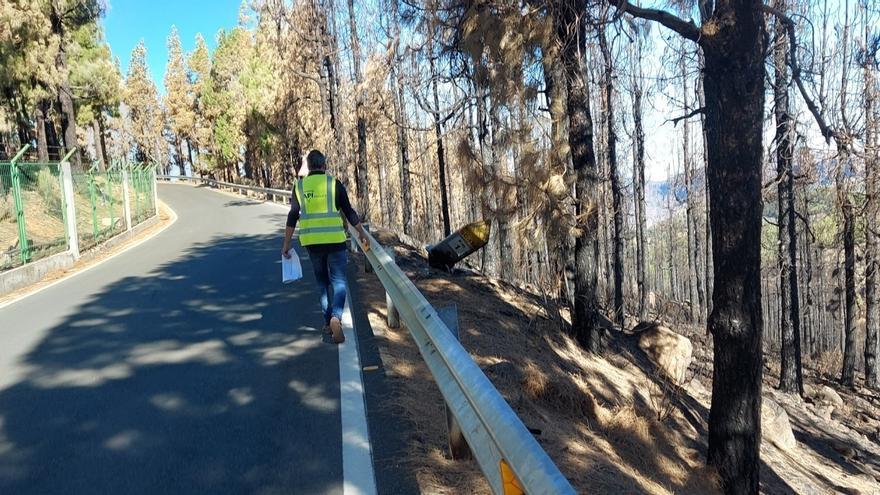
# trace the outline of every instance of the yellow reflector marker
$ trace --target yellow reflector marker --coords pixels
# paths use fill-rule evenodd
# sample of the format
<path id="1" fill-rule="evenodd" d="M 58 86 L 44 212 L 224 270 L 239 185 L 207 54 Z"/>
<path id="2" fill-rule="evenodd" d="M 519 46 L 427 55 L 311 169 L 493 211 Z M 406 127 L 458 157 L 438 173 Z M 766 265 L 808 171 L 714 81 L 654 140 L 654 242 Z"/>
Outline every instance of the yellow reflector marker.
<path id="1" fill-rule="evenodd" d="M 503 493 L 506 495 L 524 495 L 525 493 L 520 483 L 507 463 L 502 459 L 500 462 L 500 467 L 503 485 Z"/>

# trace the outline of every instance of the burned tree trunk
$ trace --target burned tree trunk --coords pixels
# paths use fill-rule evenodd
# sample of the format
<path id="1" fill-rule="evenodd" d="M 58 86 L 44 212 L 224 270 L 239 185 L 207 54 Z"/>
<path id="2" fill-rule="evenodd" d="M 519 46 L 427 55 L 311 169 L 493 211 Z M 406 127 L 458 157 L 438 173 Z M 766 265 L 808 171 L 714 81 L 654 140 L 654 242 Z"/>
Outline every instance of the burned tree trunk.
<path id="1" fill-rule="evenodd" d="M 551 43 L 549 47 L 544 47 L 542 55 L 542 65 L 548 103 L 548 111 L 550 119 L 550 138 L 551 146 L 549 157 L 551 173 L 569 177 L 573 174 L 568 138 L 565 75 L 559 47 L 556 43 Z M 559 299 L 567 301 L 570 306 L 574 307 L 574 248 L 574 242 L 569 236 L 550 230 L 547 242 L 554 247 L 547 250 L 552 272 L 559 282 Z"/>
<path id="2" fill-rule="evenodd" d="M 596 194 L 599 181 L 597 166 L 593 145 L 593 124 L 590 109 L 590 99 L 583 62 L 586 54 L 586 19 L 579 2 L 572 0 L 561 0 L 553 4 L 555 38 L 561 47 L 560 53 L 567 92 L 566 111 L 569 123 L 568 137 L 573 166 L 576 176 L 576 213 L 581 220 L 581 231 L 575 240 L 575 271 L 574 310 L 572 316 L 572 333 L 581 345 L 593 352 L 600 352 L 602 330 L 599 326 L 596 293 L 599 260 L 598 237 L 598 207 Z"/>
<path id="3" fill-rule="evenodd" d="M 689 118 L 684 118 L 682 127 L 683 141 L 682 157 L 686 192 L 686 211 L 688 278 L 688 290 L 690 319 L 695 322 L 700 320 L 701 309 L 700 302 L 702 298 L 699 293 L 698 271 L 699 247 L 697 236 L 696 221 L 694 207 L 694 194 Z M 683 49 L 679 60 L 682 77 L 683 110 L 686 116 L 690 111 L 689 94 L 685 58 L 685 50 Z"/>
<path id="4" fill-rule="evenodd" d="M 624 249 L 623 242 L 623 217 L 621 184 L 617 162 L 616 142 L 617 138 L 614 128 L 613 97 L 613 67 L 612 54 L 607 42 L 605 34 L 605 26 L 599 29 L 599 42 L 604 61 L 604 76 L 602 88 L 606 112 L 607 152 L 607 159 L 611 183 L 614 232 L 613 233 L 613 274 L 614 284 L 613 311 L 615 323 L 623 326 L 625 310 L 623 294 L 623 253 Z"/>
<path id="5" fill-rule="evenodd" d="M 438 168 L 439 182 L 441 197 L 441 212 L 443 227 L 443 237 L 449 236 L 451 232 L 448 191 L 448 180 L 447 176 L 443 134 L 443 124 L 441 120 L 439 109 L 439 100 L 437 83 L 436 64 L 434 57 L 432 40 L 433 36 L 429 36 L 429 53 L 430 67 L 432 82 L 433 112 Z"/>
<path id="6" fill-rule="evenodd" d="M 706 126 L 714 269 L 713 308 L 707 325 L 714 338 L 713 392 L 710 411 L 708 461 L 718 469 L 725 493 L 736 494 L 758 493 L 759 479 L 760 416 L 763 353 L 762 349 L 763 317 L 761 305 L 760 259 L 762 211 L 761 181 L 764 92 L 764 51 L 763 20 L 759 0 L 733 0 L 716 4 L 713 20 L 736 19 L 715 24 L 719 30 L 700 39 L 705 59 Z"/>
<path id="7" fill-rule="evenodd" d="M 880 349 L 878 342 L 878 331 L 880 331 L 880 304 L 878 290 L 880 283 L 880 196 L 880 159 L 878 159 L 878 126 L 875 106 L 876 86 L 873 70 L 876 65 L 876 51 L 864 61 L 865 101 L 865 173 L 866 189 L 866 231 L 865 272 L 866 334 L 864 355 L 865 361 L 865 386 L 874 389 L 880 388 L 880 381 L 878 381 L 877 356 Z M 865 27 L 867 40 L 868 24 L 866 20 Z"/>
<path id="8" fill-rule="evenodd" d="M 844 245 L 844 278 L 845 282 L 844 331 L 845 340 L 844 345 L 844 356 L 841 383 L 846 386 L 853 387 L 855 379 L 855 365 L 856 355 L 855 340 L 856 334 L 855 321 L 856 317 L 855 262 L 855 221 L 852 201 L 847 191 L 842 191 L 842 206 L 844 225 L 843 237 Z"/>
<path id="9" fill-rule="evenodd" d="M 407 122 L 405 103 L 404 89 L 399 79 L 399 66 L 391 69 L 392 86 L 394 91 L 392 97 L 397 130 L 397 145 L 400 168 L 399 169 L 401 193 L 401 200 L 400 207 L 403 217 L 403 230 L 408 236 L 412 231 L 412 197 L 410 183 L 410 165 L 408 137 L 406 132 Z"/>
<path id="10" fill-rule="evenodd" d="M 355 106 L 357 138 L 357 153 L 355 177 L 357 190 L 358 207 L 363 221 L 369 221 L 370 206 L 369 199 L 369 180 L 367 154 L 366 121 L 363 108 L 365 95 L 362 88 L 363 80 L 360 61 L 360 46 L 357 31 L 357 24 L 354 11 L 354 0 L 348 0 L 351 45 L 353 66 L 356 86 Z"/>
<path id="11" fill-rule="evenodd" d="M 781 23 L 777 20 L 773 52 L 775 76 L 774 95 L 774 111 L 776 122 L 776 130 L 775 139 L 776 145 L 778 208 L 778 264 L 780 273 L 779 284 L 781 311 L 780 319 L 781 349 L 780 390 L 787 393 L 800 394 L 803 390 L 801 359 L 800 312 L 797 266 L 797 239 L 795 217 L 794 183 L 792 168 L 793 155 L 792 132 L 792 122 L 789 115 L 787 54 L 788 41 Z M 784 9 L 784 2 L 780 1 L 776 7 Z"/>
<path id="12" fill-rule="evenodd" d="M 645 230 L 646 226 L 645 199 L 645 175 L 644 148 L 645 138 L 642 121 L 642 100 L 643 92 L 641 84 L 642 69 L 641 62 L 641 37 L 637 35 L 636 52 L 633 58 L 635 67 L 632 78 L 633 86 L 633 117 L 634 121 L 633 154 L 635 158 L 634 171 L 634 190 L 636 246 L 636 280 L 638 292 L 638 311 L 639 321 L 647 320 L 647 293 L 645 275 Z"/>

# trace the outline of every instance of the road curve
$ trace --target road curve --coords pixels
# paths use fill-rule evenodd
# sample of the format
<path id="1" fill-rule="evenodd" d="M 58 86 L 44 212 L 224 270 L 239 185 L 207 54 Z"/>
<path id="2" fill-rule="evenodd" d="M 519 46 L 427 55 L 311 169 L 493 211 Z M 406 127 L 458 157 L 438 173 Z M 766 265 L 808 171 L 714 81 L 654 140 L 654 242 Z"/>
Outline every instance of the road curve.
<path id="1" fill-rule="evenodd" d="M 180 216 L 177 222 L 153 239 L 82 274 L 0 309 L 0 494 L 84 494 L 343 493 L 337 350 L 318 330 L 321 318 L 307 260 L 305 281 L 288 286 L 280 284 L 278 255 L 285 212 L 277 207 L 184 185 L 161 185 L 160 196 Z"/>

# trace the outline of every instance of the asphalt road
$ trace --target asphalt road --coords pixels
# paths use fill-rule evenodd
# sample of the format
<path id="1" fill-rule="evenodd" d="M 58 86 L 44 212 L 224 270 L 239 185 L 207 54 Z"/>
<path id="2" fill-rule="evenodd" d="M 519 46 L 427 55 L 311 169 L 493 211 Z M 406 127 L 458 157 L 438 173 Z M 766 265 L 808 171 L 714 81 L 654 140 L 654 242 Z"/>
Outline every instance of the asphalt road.
<path id="1" fill-rule="evenodd" d="M 304 259 L 305 280 L 289 286 L 280 285 L 279 249 L 285 213 L 279 208 L 183 185 L 161 185 L 160 196 L 179 214 L 179 221 L 153 239 L 86 272 L 0 310 L 0 494 L 80 494 L 343 493 L 338 350 L 320 333 L 321 318 L 310 267 Z"/>

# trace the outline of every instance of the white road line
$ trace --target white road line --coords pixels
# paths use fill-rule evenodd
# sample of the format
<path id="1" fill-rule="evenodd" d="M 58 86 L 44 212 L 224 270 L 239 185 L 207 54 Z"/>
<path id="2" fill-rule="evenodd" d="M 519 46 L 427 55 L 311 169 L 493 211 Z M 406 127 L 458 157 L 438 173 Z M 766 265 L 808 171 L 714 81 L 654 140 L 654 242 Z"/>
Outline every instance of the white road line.
<path id="1" fill-rule="evenodd" d="M 0 310 L 33 295 L 37 294 L 54 286 L 68 281 L 79 275 L 104 264 L 108 261 L 129 251 L 154 238 L 172 226 L 178 220 L 178 216 L 174 210 L 169 207 L 166 203 L 162 202 L 166 210 L 171 214 L 171 221 L 161 228 L 148 236 L 133 243 L 107 257 L 94 262 L 85 267 L 72 272 L 53 282 L 28 292 L 21 294 L 6 302 L 0 303 Z"/>
<path id="2" fill-rule="evenodd" d="M 365 399 L 357 341 L 357 335 L 354 329 L 350 310 L 351 300 L 347 297 L 342 320 L 345 343 L 338 346 L 340 385 L 340 394 L 342 434 L 343 482 L 343 495 L 373 495 L 377 493 L 372 460 L 372 454 L 366 417 Z"/>

